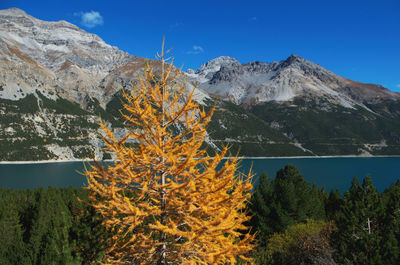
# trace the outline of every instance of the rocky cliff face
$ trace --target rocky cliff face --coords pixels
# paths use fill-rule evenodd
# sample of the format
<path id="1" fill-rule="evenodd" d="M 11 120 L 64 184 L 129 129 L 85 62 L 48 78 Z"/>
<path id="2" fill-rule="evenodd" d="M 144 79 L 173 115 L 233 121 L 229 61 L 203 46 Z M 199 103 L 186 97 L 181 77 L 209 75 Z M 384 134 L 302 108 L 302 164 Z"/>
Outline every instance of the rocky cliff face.
<path id="1" fill-rule="evenodd" d="M 31 16 L 19 9 L 12 8 L 0 11 L 0 78 L 3 89 L 0 93 L 0 98 L 5 98 L 13 100 L 21 98 L 33 93 L 37 90 L 47 97 L 52 98 L 62 97 L 78 103 L 84 105 L 86 97 L 95 98 L 102 102 L 106 92 L 103 80 L 117 69 L 137 58 L 107 44 L 96 35 L 88 33 L 74 25 L 65 21 L 51 22 L 42 21 Z M 112 87 L 116 90 L 120 89 Z"/>
<path id="2" fill-rule="evenodd" d="M 145 64 L 145 59 L 131 55 L 107 44 L 95 34 L 91 34 L 66 21 L 48 22 L 37 19 L 16 8 L 12 8 L 5 10 L 0 10 L 0 85 L 2 89 L 0 93 L 0 98 L 14 100 L 18 100 L 30 94 L 37 95 L 37 90 L 46 97 L 52 99 L 63 98 L 79 104 L 85 109 L 90 99 L 96 99 L 100 104 L 104 108 L 116 93 L 124 87 L 129 89 L 143 71 Z M 203 91 L 196 90 L 196 99 L 201 100 L 208 96 Z M 156 68 L 159 63 L 153 60 L 149 62 Z M 187 84 L 189 90 L 193 88 L 192 84 Z"/>
<path id="3" fill-rule="evenodd" d="M 341 77 L 327 70 L 321 66 L 296 55 L 292 55 L 285 60 L 278 62 L 269 63 L 253 62 L 245 64 L 241 64 L 236 60 L 226 56 L 215 59 L 201 66 L 197 71 L 191 70 L 186 74 L 195 81 L 200 83 L 199 87 L 212 95 L 232 102 L 236 104 L 250 106 L 270 101 L 287 102 L 299 97 L 314 98 L 325 98 L 331 103 L 349 108 L 353 108 L 357 105 L 365 106 L 366 103 L 371 103 L 378 102 L 382 99 L 400 99 L 399 93 L 392 92 L 379 85 L 365 84 L 352 81 Z"/>

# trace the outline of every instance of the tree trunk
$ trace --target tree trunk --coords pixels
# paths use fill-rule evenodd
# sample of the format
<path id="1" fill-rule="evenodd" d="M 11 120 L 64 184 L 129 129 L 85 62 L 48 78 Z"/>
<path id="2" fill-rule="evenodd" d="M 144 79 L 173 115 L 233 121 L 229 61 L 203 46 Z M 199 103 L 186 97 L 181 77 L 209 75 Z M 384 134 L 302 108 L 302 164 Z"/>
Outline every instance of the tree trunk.
<path id="1" fill-rule="evenodd" d="M 160 231 L 160 242 L 163 243 L 160 247 L 159 254 L 159 259 L 157 263 L 159 265 L 165 265 L 166 263 L 166 235 L 167 234 L 162 231 Z M 167 217 L 166 210 L 166 194 L 164 188 L 160 190 L 161 198 L 161 212 L 160 221 L 162 225 L 166 225 L 166 215 Z M 163 173 L 161 179 L 162 185 L 166 184 L 165 183 L 165 173 Z"/>
<path id="2" fill-rule="evenodd" d="M 164 39 L 163 39 L 161 56 L 162 66 L 162 82 L 161 87 L 162 91 L 162 128 L 165 128 L 166 125 L 165 120 L 165 101 L 166 79 L 164 65 L 165 62 L 164 57 Z M 166 265 L 166 233 L 160 230 L 160 242 L 163 245 L 160 245 L 158 265 Z M 166 192 L 165 188 L 160 188 L 161 200 L 161 212 L 160 221 L 162 225 L 166 225 L 166 219 L 167 215 L 166 208 Z M 166 184 L 166 172 L 162 172 L 161 177 L 161 184 L 164 185 Z M 163 152 L 165 152 L 164 148 L 165 140 L 165 136 L 161 136 L 161 148 Z M 165 157 L 163 156 L 161 160 L 162 164 L 165 165 Z"/>

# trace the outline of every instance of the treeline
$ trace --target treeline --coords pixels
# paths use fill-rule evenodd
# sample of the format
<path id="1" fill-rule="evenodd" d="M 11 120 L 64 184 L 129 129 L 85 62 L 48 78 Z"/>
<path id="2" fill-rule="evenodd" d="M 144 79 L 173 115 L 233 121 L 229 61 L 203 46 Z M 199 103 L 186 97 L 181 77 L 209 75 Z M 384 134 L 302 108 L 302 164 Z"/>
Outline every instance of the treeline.
<path id="1" fill-rule="evenodd" d="M 54 188 L 50 187 L 47 189 L 41 188 L 34 190 L 20 190 L 0 189 L 0 265 L 61 264 L 65 265 L 74 264 L 93 264 L 97 260 L 101 259 L 103 252 L 103 240 L 107 235 L 101 224 L 102 220 L 91 207 L 86 204 L 88 195 L 86 190 L 74 188 Z"/>
<path id="2" fill-rule="evenodd" d="M 249 212 L 253 217 L 247 225 L 251 227 L 250 233 L 257 233 L 257 248 L 251 254 L 257 264 L 400 264 L 400 180 L 382 193 L 378 192 L 368 176 L 361 183 L 355 178 L 343 197 L 336 189 L 328 193 L 305 181 L 299 171 L 290 165 L 278 171 L 274 179 L 263 173 L 249 203 Z M 20 190 L 0 189 L 0 264 L 94 264 L 103 257 L 104 250 L 104 240 L 109 236 L 101 224 L 102 218 L 86 203 L 88 195 L 87 190 L 72 188 L 41 188 L 34 190 Z"/>
<path id="3" fill-rule="evenodd" d="M 368 175 L 360 184 L 356 177 L 352 182 L 350 189 L 345 192 L 343 197 L 338 190 L 332 190 L 328 195 L 326 191 L 306 182 L 300 173 L 295 167 L 289 165 L 278 171 L 274 179 L 270 179 L 266 174 L 262 175 L 249 204 L 250 212 L 253 216 L 251 220 L 252 232 L 256 232 L 259 245 L 253 254 L 258 264 L 384 264 L 400 264 L 400 181 L 392 185 L 381 194 L 377 191 Z"/>

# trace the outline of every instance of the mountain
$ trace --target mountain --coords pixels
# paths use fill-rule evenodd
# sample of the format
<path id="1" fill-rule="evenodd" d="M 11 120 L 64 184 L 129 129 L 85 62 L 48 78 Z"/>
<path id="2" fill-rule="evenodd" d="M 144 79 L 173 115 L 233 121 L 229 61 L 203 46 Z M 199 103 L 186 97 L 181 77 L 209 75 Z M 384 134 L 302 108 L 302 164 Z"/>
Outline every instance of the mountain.
<path id="1" fill-rule="evenodd" d="M 189 70 L 179 76 L 179 80 L 184 82 L 188 91 L 195 89 L 195 99 L 206 109 L 216 105 L 217 109 L 208 128 L 205 147 L 212 153 L 229 143 L 232 152 L 248 156 L 352 155 L 400 154 L 400 113 L 399 94 L 390 91 L 379 85 L 362 84 L 340 77 L 318 65 L 293 54 L 285 61 L 269 63 L 253 62 L 244 65 L 229 56 L 222 56 L 204 64 L 197 70 Z M 129 90 L 143 73 L 147 61 L 157 71 L 160 67 L 160 61 L 148 60 L 127 53 L 109 45 L 96 35 L 89 33 L 66 21 L 48 22 L 37 19 L 16 8 L 0 10 L 0 160 L 41 160 L 56 159 L 107 158 L 102 149 L 103 145 L 98 130 L 99 116 L 111 124 L 115 133 L 120 136 L 126 132 L 119 111 L 122 107 L 121 88 Z"/>
<path id="2" fill-rule="evenodd" d="M 119 111 L 114 109 L 106 111 L 107 106 L 119 93 L 122 88 L 129 89 L 143 72 L 147 60 L 127 53 L 109 45 L 96 35 L 89 33 L 66 21 L 48 22 L 37 19 L 16 8 L 0 10 L 0 150 L 0 160 L 31 160 L 54 159 L 70 159 L 96 156 L 102 158 L 101 142 L 98 132 L 99 115 L 114 124 L 117 133 L 123 133 L 123 126 L 119 120 Z M 195 98 L 200 101 L 209 97 L 203 92 L 196 89 Z M 161 62 L 150 60 L 151 67 L 158 69 Z M 189 90 L 193 88 L 192 84 L 187 84 Z"/>
<path id="3" fill-rule="evenodd" d="M 29 94 L 35 94 L 37 90 L 46 97 L 52 99 L 63 98 L 79 104 L 86 109 L 89 99 L 96 99 L 103 108 L 111 100 L 113 95 L 123 87 L 132 87 L 131 80 L 136 80 L 144 67 L 146 60 L 129 54 L 107 44 L 95 34 L 91 34 L 66 21 L 48 22 L 37 19 L 16 8 L 0 10 L 0 73 L 2 73 L 0 84 L 3 88 L 0 94 L 0 98 L 13 100 L 23 98 Z M 157 61 L 151 60 L 152 64 L 157 68 Z"/>
<path id="4" fill-rule="evenodd" d="M 194 82 L 198 82 L 200 88 L 212 95 L 221 99 L 230 101 L 238 105 L 250 106 L 272 101 L 285 102 L 301 97 L 315 99 L 322 98 L 327 99 L 330 103 L 343 106 L 347 108 L 353 108 L 358 105 L 365 107 L 366 103 L 376 103 L 386 99 L 400 100 L 400 94 L 391 91 L 379 85 L 365 84 L 343 78 L 331 72 L 319 65 L 311 62 L 297 55 L 292 55 L 285 60 L 279 62 L 265 63 L 256 61 L 245 64 L 240 64 L 236 59 L 225 56 L 220 57 L 203 64 L 197 71 L 190 70 L 186 73 Z"/>
<path id="5" fill-rule="evenodd" d="M 1 98 L 12 99 L 12 100 L 22 98 L 26 95 L 39 91 L 47 97 L 55 99 L 61 97 L 84 105 L 85 98 L 92 97 L 101 100 L 110 89 L 115 89 L 115 87 L 108 86 L 107 77 L 118 69 L 136 58 L 129 54 L 107 44 L 96 35 L 88 33 L 74 25 L 65 21 L 51 22 L 45 22 L 30 16 L 20 9 L 13 8 L 5 10 L 0 10 L 0 67 L 2 87 Z"/>
<path id="6" fill-rule="evenodd" d="M 252 62 L 245 64 L 240 64 L 236 59 L 225 56 L 220 57 L 203 64 L 197 71 L 189 70 L 186 74 L 193 82 L 197 82 L 199 87 L 213 96 L 240 106 L 288 137 L 304 149 L 318 155 L 342 155 L 357 154 L 361 155 L 382 154 L 400 154 L 400 93 L 393 92 L 379 85 L 359 83 L 339 76 L 321 66 L 296 55 L 291 55 L 285 60 L 270 63 Z"/>

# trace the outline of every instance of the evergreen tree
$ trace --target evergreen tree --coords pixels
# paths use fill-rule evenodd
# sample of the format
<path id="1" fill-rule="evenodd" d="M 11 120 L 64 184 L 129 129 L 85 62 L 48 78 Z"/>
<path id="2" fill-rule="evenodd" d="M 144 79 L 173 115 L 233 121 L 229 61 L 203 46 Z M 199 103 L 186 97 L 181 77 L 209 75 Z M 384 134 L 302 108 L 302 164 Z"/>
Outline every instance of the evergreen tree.
<path id="1" fill-rule="evenodd" d="M 0 189 L 0 265 L 53 264 L 92 264 L 102 256 L 104 248 L 102 239 L 106 237 L 99 214 L 95 213 L 93 208 L 77 200 L 77 196 L 87 201 L 87 191 L 82 189 L 66 188 L 50 188 L 46 189 L 42 188 L 34 190 L 18 190 Z"/>
<path id="2" fill-rule="evenodd" d="M 326 192 L 324 186 L 322 189 L 318 189 L 316 183 L 313 183 L 312 187 L 311 196 L 311 200 L 314 204 L 314 210 L 312 211 L 312 215 L 314 219 L 319 220 L 327 220 L 326 216 L 325 203 L 326 202 L 328 198 L 328 194 Z"/>
<path id="3" fill-rule="evenodd" d="M 382 223 L 382 218 L 384 211 L 384 206 L 379 193 L 373 185 L 369 175 L 364 180 L 361 186 L 355 177 L 350 188 L 345 194 L 343 206 L 335 221 L 339 231 L 334 233 L 333 242 L 338 251 L 335 256 L 337 260 L 342 263 L 349 262 L 355 264 L 382 264 L 383 261 L 381 253 L 382 239 L 381 233 Z"/>
<path id="4" fill-rule="evenodd" d="M 328 220 L 334 220 L 339 212 L 343 204 L 344 203 L 343 198 L 338 189 L 332 189 L 328 197 L 325 202 L 325 208 L 326 216 Z"/>
<path id="5" fill-rule="evenodd" d="M 32 264 L 68 264 L 72 263 L 74 259 L 72 253 L 73 247 L 70 246 L 68 236 L 71 223 L 69 212 L 66 206 L 62 201 L 61 194 L 51 187 L 47 192 L 44 188 L 39 188 L 36 193 L 36 202 L 32 226 L 29 237 L 29 246 L 30 256 Z"/>
<path id="6" fill-rule="evenodd" d="M 251 199 L 250 210 L 253 215 L 251 223 L 254 228 L 258 233 L 258 238 L 260 245 L 264 246 L 271 235 L 277 232 L 283 232 L 289 225 L 293 225 L 300 222 L 304 222 L 308 219 L 323 220 L 325 219 L 324 201 L 326 197 L 324 190 L 318 190 L 316 186 L 311 187 L 309 183 L 305 181 L 303 177 L 295 167 L 291 165 L 287 165 L 284 169 L 279 170 L 276 175 L 276 178 L 270 181 L 267 175 L 263 174 L 260 179 L 260 182 L 253 194 Z"/>
<path id="7" fill-rule="evenodd" d="M 106 250 L 104 243 L 107 237 L 112 235 L 107 234 L 103 225 L 102 226 L 103 219 L 101 215 L 95 211 L 93 207 L 88 204 L 88 192 L 85 190 L 79 190 L 75 196 L 78 196 L 81 201 L 79 204 L 76 199 L 70 201 L 69 205 L 72 221 L 72 226 L 70 232 L 71 239 L 74 243 L 75 249 L 74 253 L 82 260 L 82 264 L 93 264 L 102 259 Z"/>
<path id="8" fill-rule="evenodd" d="M 23 241 L 23 230 L 22 226 L 20 222 L 20 217 L 17 208 L 15 193 L 9 190 L 3 190 L 0 194 L 1 199 L 0 202 L 0 264 L 5 265 L 21 264 L 22 265 L 26 264 L 30 264 L 25 248 L 25 245 Z"/>
<path id="9" fill-rule="evenodd" d="M 291 165 L 287 165 L 285 168 L 278 171 L 276 177 L 273 182 L 273 196 L 275 212 L 277 218 L 270 220 L 273 226 L 275 232 L 282 232 L 290 225 L 305 221 L 310 218 L 318 220 L 322 220 L 325 219 L 325 215 L 323 205 L 320 201 L 320 197 L 314 192 L 312 190 L 309 183 L 305 181 L 303 177 L 298 170 L 298 169 Z"/>
<path id="10" fill-rule="evenodd" d="M 382 233 L 383 237 L 382 250 L 382 255 L 384 260 L 386 264 L 394 264 L 400 260 L 400 181 L 397 181 L 397 183 L 393 184 L 383 193 L 383 197 L 385 204 L 385 212 L 383 222 Z"/>
<path id="11" fill-rule="evenodd" d="M 273 202 L 273 192 L 270 179 L 268 175 L 265 172 L 260 176 L 258 185 L 255 190 L 251 198 L 249 206 L 252 217 L 250 223 L 254 230 L 253 232 L 257 232 L 260 236 L 258 238 L 260 245 L 265 245 L 269 236 L 274 232 L 272 226 L 271 228 L 270 219 L 272 218 L 274 207 L 272 206 Z"/>

